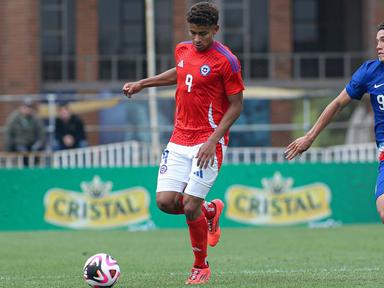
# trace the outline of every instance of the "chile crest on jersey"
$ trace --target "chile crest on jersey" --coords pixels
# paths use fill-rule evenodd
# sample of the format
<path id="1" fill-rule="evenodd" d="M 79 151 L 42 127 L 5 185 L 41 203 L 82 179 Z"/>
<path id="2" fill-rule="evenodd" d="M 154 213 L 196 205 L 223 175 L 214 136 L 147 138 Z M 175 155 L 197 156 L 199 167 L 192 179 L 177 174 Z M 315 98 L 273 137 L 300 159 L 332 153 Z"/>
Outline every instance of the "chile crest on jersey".
<path id="1" fill-rule="evenodd" d="M 206 63 L 204 66 L 203 64 L 200 68 L 200 73 L 202 76 L 206 76 L 209 75 L 209 74 L 211 70 L 211 69 Z"/>

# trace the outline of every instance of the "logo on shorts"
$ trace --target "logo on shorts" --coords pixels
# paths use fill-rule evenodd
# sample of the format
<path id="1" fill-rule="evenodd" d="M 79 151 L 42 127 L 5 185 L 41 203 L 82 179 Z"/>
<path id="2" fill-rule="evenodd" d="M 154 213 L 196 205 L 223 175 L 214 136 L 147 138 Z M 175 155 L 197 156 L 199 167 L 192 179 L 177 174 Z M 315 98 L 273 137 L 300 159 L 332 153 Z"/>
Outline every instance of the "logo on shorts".
<path id="1" fill-rule="evenodd" d="M 193 172 L 193 174 L 201 178 L 203 178 L 203 172 L 204 171 L 201 170 Z"/>
<path id="2" fill-rule="evenodd" d="M 210 73 L 211 69 L 208 65 L 203 65 L 202 67 L 201 65 L 200 72 L 202 76 L 206 76 Z"/>
<path id="3" fill-rule="evenodd" d="M 160 170 L 160 174 L 164 174 L 167 170 L 167 165 L 161 165 Z"/>

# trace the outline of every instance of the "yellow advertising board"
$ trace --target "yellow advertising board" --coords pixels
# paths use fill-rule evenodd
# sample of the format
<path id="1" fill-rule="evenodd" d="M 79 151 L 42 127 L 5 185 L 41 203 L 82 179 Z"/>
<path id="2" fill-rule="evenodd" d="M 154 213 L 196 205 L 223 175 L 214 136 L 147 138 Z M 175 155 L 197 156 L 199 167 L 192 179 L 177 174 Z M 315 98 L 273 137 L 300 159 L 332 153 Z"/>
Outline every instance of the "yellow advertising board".
<path id="1" fill-rule="evenodd" d="M 149 194 L 145 188 L 141 187 L 132 187 L 128 189 L 119 191 L 111 191 L 113 185 L 111 181 L 102 182 L 99 176 L 95 176 L 91 182 L 81 182 L 81 192 L 67 190 L 59 188 L 53 188 L 47 191 L 44 199 L 45 213 L 44 217 L 46 222 L 59 226 L 78 229 L 91 228 L 108 228 L 125 226 L 150 219 L 149 206 Z"/>
<path id="2" fill-rule="evenodd" d="M 315 183 L 308 185 L 293 188 L 293 178 L 285 178 L 277 171 L 271 179 L 265 178 L 261 180 L 263 188 L 259 188 L 241 185 L 233 185 L 228 188 L 226 194 L 227 209 L 226 214 L 227 218 L 240 223 L 259 225 L 283 225 L 303 223 L 328 217 L 332 212 L 330 207 L 331 197 L 331 192 L 328 186 L 323 183 Z"/>

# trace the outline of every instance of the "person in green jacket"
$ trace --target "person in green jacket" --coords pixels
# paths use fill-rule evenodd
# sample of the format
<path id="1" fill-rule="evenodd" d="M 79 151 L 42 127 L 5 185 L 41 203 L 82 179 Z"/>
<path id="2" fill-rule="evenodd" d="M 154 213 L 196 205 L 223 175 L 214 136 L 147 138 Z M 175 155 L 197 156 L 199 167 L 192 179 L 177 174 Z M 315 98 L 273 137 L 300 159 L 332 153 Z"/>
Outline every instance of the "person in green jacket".
<path id="1" fill-rule="evenodd" d="M 45 135 L 44 126 L 42 122 L 35 113 L 34 104 L 31 99 L 28 98 L 23 101 L 22 105 L 7 118 L 5 129 L 5 150 L 9 152 L 29 152 L 40 151 L 44 149 L 45 139 Z"/>

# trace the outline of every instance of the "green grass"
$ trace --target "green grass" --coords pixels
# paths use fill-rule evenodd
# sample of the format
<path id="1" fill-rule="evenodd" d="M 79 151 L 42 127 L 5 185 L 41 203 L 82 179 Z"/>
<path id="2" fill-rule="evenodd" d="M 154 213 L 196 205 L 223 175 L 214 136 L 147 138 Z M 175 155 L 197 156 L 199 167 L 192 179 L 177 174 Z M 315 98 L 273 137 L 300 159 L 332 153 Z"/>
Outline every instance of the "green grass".
<path id="1" fill-rule="evenodd" d="M 384 282 L 382 247 L 383 227 L 379 225 L 367 225 L 365 226 L 348 226 L 325 229 L 291 228 L 273 228 L 223 229 L 222 240 L 217 247 L 209 249 L 209 259 L 212 271 L 211 282 L 203 287 L 301 287 L 382 287 Z M 146 232 L 125 232 L 121 231 L 105 232 L 36 232 L 0 233 L 0 287 L 89 287 L 82 281 L 82 268 L 86 259 L 93 254 L 100 252 L 111 253 L 118 261 L 123 274 L 116 287 L 183 287 L 193 259 L 189 244 L 189 238 L 186 230 L 165 230 Z"/>

